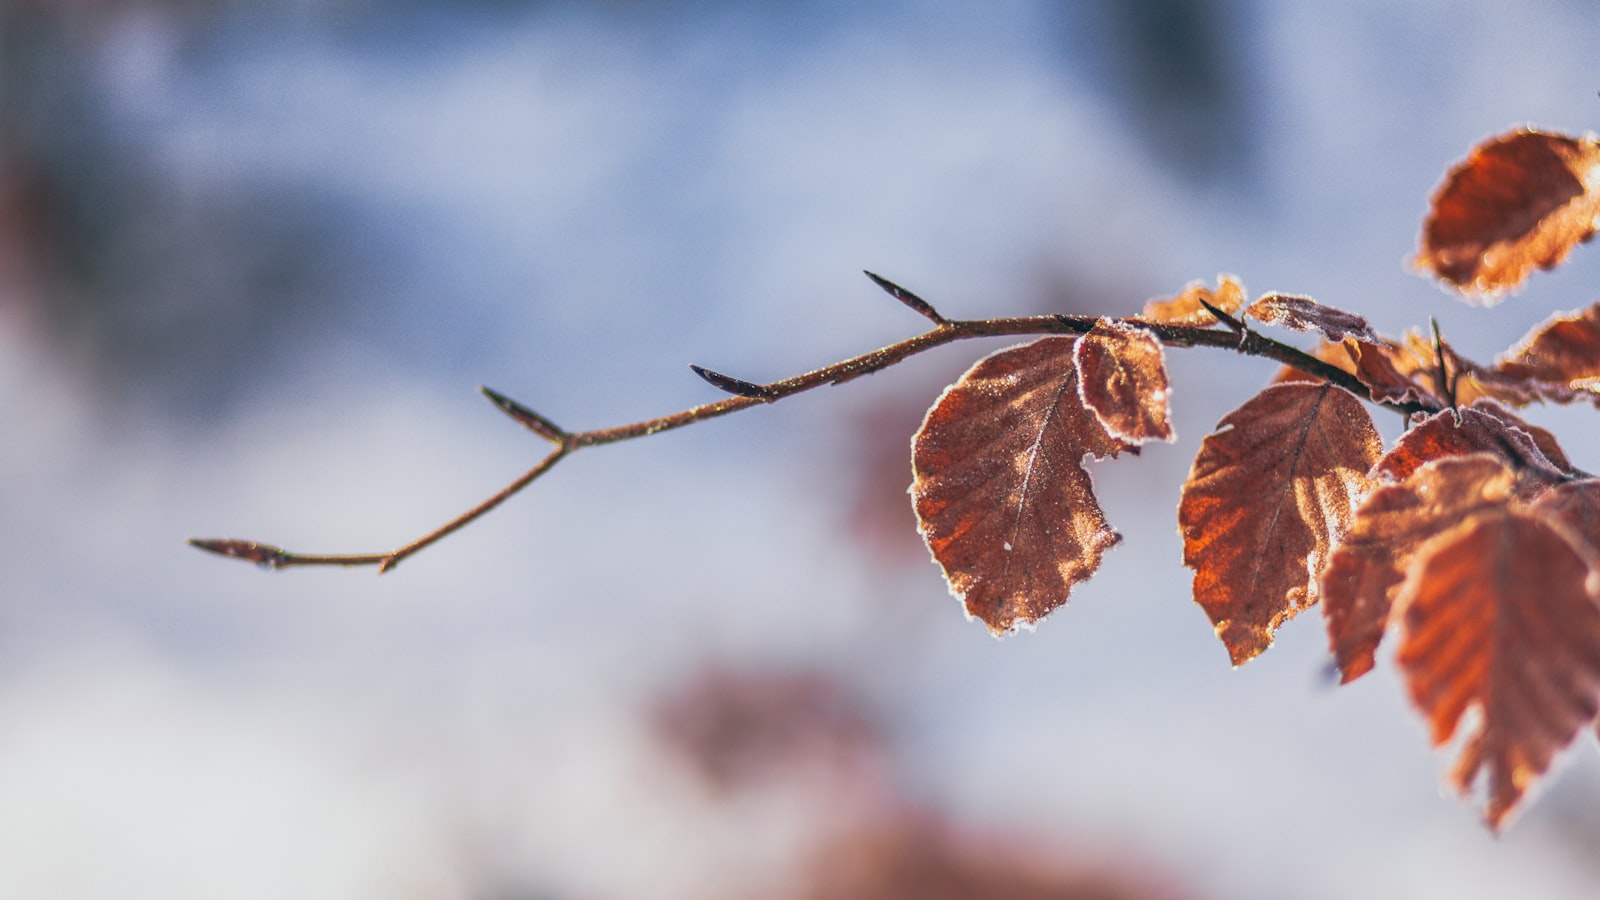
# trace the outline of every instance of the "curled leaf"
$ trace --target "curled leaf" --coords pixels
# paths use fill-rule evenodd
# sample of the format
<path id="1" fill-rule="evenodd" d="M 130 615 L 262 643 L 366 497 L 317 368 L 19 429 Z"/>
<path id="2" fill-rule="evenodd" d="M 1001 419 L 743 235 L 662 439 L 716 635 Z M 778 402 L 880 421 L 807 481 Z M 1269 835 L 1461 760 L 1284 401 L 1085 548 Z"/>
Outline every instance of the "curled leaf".
<path id="1" fill-rule="evenodd" d="M 1341 309 L 1324 305 L 1308 297 L 1270 293 L 1264 295 L 1246 309 L 1245 314 L 1267 323 L 1274 324 L 1299 332 L 1318 331 L 1329 341 L 1338 342 L 1348 337 L 1371 342 L 1379 341 L 1378 337 L 1364 317 Z"/>
<path id="2" fill-rule="evenodd" d="M 1505 291 L 1516 287 L 1536 268 L 1550 268 L 1561 262 L 1573 246 L 1590 238 L 1595 232 L 1600 196 L 1595 187 L 1600 166 L 1600 142 L 1592 136 L 1577 138 L 1525 129 L 1500 135 L 1475 147 L 1466 161 L 1453 168 L 1432 199 L 1430 212 L 1423 226 L 1422 248 L 1415 262 L 1468 297 L 1479 295 L 1486 303 Z"/>
<path id="3" fill-rule="evenodd" d="M 1174 434 L 1170 421 L 1170 387 L 1161 345 L 1147 330 L 1101 318 L 1091 330 L 1077 341 L 1074 354 L 1080 396 L 1084 405 L 1092 411 L 1111 436 L 1131 444 L 1139 444 L 1150 440 L 1173 441 Z"/>
<path id="4" fill-rule="evenodd" d="M 1355 505 L 1371 484 L 1366 474 L 1381 452 L 1381 442 L 1362 403 L 1345 390 L 1328 384 L 1287 383 L 1270 386 L 1221 421 L 1218 431 L 1205 438 L 1182 494 L 1179 511 L 1185 563 L 1194 570 L 1194 597 L 1207 613 L 1237 666 L 1271 646 L 1273 632 L 1286 620 L 1318 600 L 1318 580 L 1332 543 L 1346 530 Z"/>
<path id="5" fill-rule="evenodd" d="M 1498 457 L 1479 454 L 1441 459 L 1424 465 L 1402 483 L 1378 487 L 1358 506 L 1347 534 L 1336 545 L 1321 576 L 1322 600 L 1332 654 L 1345 684 L 1372 669 L 1378 646 L 1390 622 L 1390 614 L 1412 556 L 1422 543 L 1477 511 L 1504 506 L 1511 498 L 1516 476 Z"/>
<path id="6" fill-rule="evenodd" d="M 1515 468 L 1545 473 L 1549 483 L 1559 479 L 1561 472 L 1571 468 L 1550 434 L 1540 429 L 1555 460 L 1543 450 L 1533 434 L 1534 428 L 1492 401 L 1481 400 L 1471 406 L 1457 410 L 1443 410 L 1409 429 L 1373 468 L 1374 476 L 1403 481 L 1427 462 L 1449 456 L 1488 453 L 1507 461 Z"/>
<path id="7" fill-rule="evenodd" d="M 1579 729 L 1593 723 L 1600 705 L 1600 607 L 1586 588 L 1589 565 L 1555 528 L 1534 518 L 1503 510 L 1476 514 L 1458 527 L 1430 539 L 1416 554 L 1397 602 L 1404 626 L 1399 659 L 1412 699 L 1428 721 L 1434 745 L 1446 744 L 1455 734 L 1470 707 L 1480 713 L 1451 770 L 1451 781 L 1465 793 L 1483 775 L 1487 776 L 1486 822 L 1497 830 L 1531 784 L 1547 770 L 1555 753 L 1569 744 Z"/>
<path id="8" fill-rule="evenodd" d="M 964 602 L 968 615 L 982 620 L 996 635 L 1033 623 L 1065 602 L 1072 588 L 1097 570 L 1102 554 L 1121 539 L 1104 518 L 1083 465 L 1084 457 L 1107 458 L 1130 446 L 1111 436 L 1081 400 L 1073 357 L 1076 338 L 1049 337 L 996 352 L 978 362 L 939 397 L 911 442 L 915 478 L 911 490 L 920 531 L 955 596 Z"/>
<path id="9" fill-rule="evenodd" d="M 1402 345 L 1380 338 L 1372 341 L 1352 338 L 1345 341 L 1344 345 L 1355 366 L 1354 374 L 1368 389 L 1373 401 L 1402 403 L 1440 400 L 1429 369 L 1433 362 L 1419 359 L 1415 345 Z"/>
<path id="10" fill-rule="evenodd" d="M 1214 292 L 1201 281 L 1190 282 L 1176 297 L 1166 300 L 1152 300 L 1147 303 L 1140 317 L 1146 321 L 1167 324 L 1203 326 L 1214 324 L 1218 321 L 1215 315 L 1207 309 L 1201 300 L 1229 314 L 1237 313 L 1244 305 L 1245 293 L 1241 284 L 1234 276 L 1223 274 L 1217 278 L 1217 287 Z"/>

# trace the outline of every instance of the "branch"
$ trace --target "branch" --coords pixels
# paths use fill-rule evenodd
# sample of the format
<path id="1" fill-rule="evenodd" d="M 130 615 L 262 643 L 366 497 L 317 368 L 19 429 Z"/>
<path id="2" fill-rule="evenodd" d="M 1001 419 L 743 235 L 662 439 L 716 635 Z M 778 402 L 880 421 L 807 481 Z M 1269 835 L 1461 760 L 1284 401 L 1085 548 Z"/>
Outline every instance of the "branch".
<path id="1" fill-rule="evenodd" d="M 772 402 L 825 385 L 838 384 L 888 368 L 912 356 L 955 341 L 993 337 L 1060 334 L 1081 335 L 1093 329 L 1100 317 L 1053 315 L 966 320 L 947 320 L 921 299 L 876 276 L 870 276 L 887 292 L 937 323 L 936 327 L 913 337 L 785 380 L 764 384 L 749 383 L 694 365 L 695 373 L 718 388 L 736 396 L 663 416 L 618 426 L 578 432 L 564 431 L 544 416 L 486 387 L 482 391 L 508 416 L 556 446 L 533 467 L 498 492 L 438 528 L 401 547 L 385 553 L 322 555 L 293 553 L 271 545 L 239 539 L 191 539 L 190 545 L 219 555 L 245 560 L 272 569 L 311 566 L 376 566 L 381 573 L 488 513 L 550 470 L 565 456 L 584 448 L 645 437 Z M 1436 411 L 1428 404 L 1374 400 L 1368 388 L 1351 374 L 1294 347 L 1260 335 L 1226 314 L 1218 315 L 1227 329 L 1148 322 L 1135 316 L 1115 320 L 1148 331 L 1168 348 L 1215 347 L 1274 360 L 1336 385 L 1369 402 L 1407 414 Z"/>

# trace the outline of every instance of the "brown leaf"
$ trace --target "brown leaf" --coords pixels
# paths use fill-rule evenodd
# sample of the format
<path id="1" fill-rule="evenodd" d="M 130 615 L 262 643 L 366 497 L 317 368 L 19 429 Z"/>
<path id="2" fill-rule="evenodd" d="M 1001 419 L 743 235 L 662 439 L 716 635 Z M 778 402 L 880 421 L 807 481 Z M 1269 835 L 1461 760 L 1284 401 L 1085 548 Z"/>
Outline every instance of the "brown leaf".
<path id="1" fill-rule="evenodd" d="M 1600 200 L 1595 188 L 1600 161 L 1600 143 L 1592 136 L 1576 138 L 1530 130 L 1515 130 L 1479 144 L 1464 162 L 1453 168 L 1431 200 L 1430 214 L 1424 224 L 1421 250 L 1415 262 L 1466 295 L 1478 294 L 1487 302 L 1505 290 L 1517 287 L 1534 268 L 1550 268 L 1561 262 L 1574 245 L 1593 237 Z"/>
<path id="2" fill-rule="evenodd" d="M 1589 562 L 1592 567 L 1600 572 L 1600 479 L 1586 478 L 1560 484 L 1541 494 L 1528 508 L 1528 514 L 1544 521 L 1559 531 Z"/>
<path id="3" fill-rule="evenodd" d="M 1130 446 L 1110 436 L 1095 415 L 1081 404 L 1073 359 L 1075 338 L 1051 337 L 999 351 L 979 361 L 937 399 L 911 443 L 915 478 L 911 491 L 921 534 L 944 572 L 952 593 L 964 601 L 968 616 L 979 618 L 997 635 L 1036 621 L 1065 602 L 1072 587 L 1096 571 L 1103 553 L 1120 540 L 1097 504 L 1083 459 L 1111 457 Z"/>
<path id="4" fill-rule="evenodd" d="M 1348 532 L 1333 550 L 1320 580 L 1331 651 L 1345 684 L 1373 668 L 1376 650 L 1389 623 L 1393 600 L 1399 591 L 1412 555 L 1428 538 L 1451 527 L 1475 512 L 1508 503 L 1516 476 L 1498 457 L 1479 454 L 1431 461 L 1401 483 L 1377 488 L 1358 506 Z"/>
<path id="5" fill-rule="evenodd" d="M 1380 338 L 1374 341 L 1352 339 L 1345 341 L 1344 345 L 1354 362 L 1354 374 L 1369 390 L 1372 400 L 1379 402 L 1423 402 L 1437 398 L 1431 376 L 1432 360 L 1418 360 L 1414 348 Z"/>
<path id="6" fill-rule="evenodd" d="M 1516 468 L 1545 473 L 1547 483 L 1552 483 L 1571 467 L 1547 431 L 1542 434 L 1549 448 L 1558 458 L 1552 460 L 1532 434 L 1535 428 L 1492 401 L 1481 400 L 1471 406 L 1457 410 L 1442 410 L 1409 429 L 1373 468 L 1373 476 L 1403 481 L 1427 462 L 1449 456 L 1488 453 L 1504 459 Z"/>
<path id="7" fill-rule="evenodd" d="M 1190 282 L 1176 297 L 1169 300 L 1152 300 L 1147 303 L 1140 317 L 1147 321 L 1166 324 L 1204 326 L 1217 323 L 1217 318 L 1200 303 L 1200 298 L 1226 313 L 1235 314 L 1242 308 L 1245 297 L 1244 289 L 1238 280 L 1229 274 L 1218 275 L 1216 291 L 1212 291 L 1201 281 Z"/>
<path id="8" fill-rule="evenodd" d="M 1428 720 L 1434 745 L 1450 741 L 1468 709 L 1475 706 L 1480 716 L 1451 769 L 1451 779 L 1460 790 L 1468 792 L 1483 772 L 1487 774 L 1486 822 L 1498 830 L 1528 787 L 1547 770 L 1554 754 L 1569 744 L 1578 730 L 1594 721 L 1600 705 L 1600 608 L 1584 585 L 1590 569 L 1575 549 L 1550 524 L 1506 510 L 1478 513 L 1456 528 L 1432 538 L 1418 550 L 1396 604 L 1404 627 L 1399 659 L 1412 699 Z"/>
<path id="9" fill-rule="evenodd" d="M 1526 383 L 1530 393 L 1545 401 L 1563 403 L 1583 398 L 1600 405 L 1596 379 L 1600 377 L 1600 302 L 1586 310 L 1550 319 L 1537 328 L 1496 362 L 1494 372 L 1503 378 Z"/>
<path id="10" fill-rule="evenodd" d="M 1175 438 L 1170 422 L 1170 387 L 1161 345 L 1147 330 L 1101 318 L 1093 329 L 1077 341 L 1074 356 L 1080 397 L 1084 405 L 1092 411 L 1112 437 L 1134 444 L 1155 440 L 1170 442 Z"/>
<path id="11" fill-rule="evenodd" d="M 1153 880 L 1149 860 L 1142 860 L 1135 872 L 1069 861 L 1077 855 L 1038 838 L 1037 827 L 1017 827 L 993 834 L 972 833 L 922 813 L 852 829 L 824 847 L 800 869 L 800 892 L 752 892 L 763 897 L 792 897 L 798 900 L 1158 900 L 1177 900 L 1184 895 Z"/>
<path id="12" fill-rule="evenodd" d="M 1179 515 L 1186 564 L 1195 570 L 1194 592 L 1237 666 L 1264 651 L 1278 625 L 1318 600 L 1319 585 L 1314 576 L 1322 570 L 1331 544 L 1347 529 L 1353 507 L 1370 485 L 1366 473 L 1381 452 L 1381 442 L 1362 403 L 1345 390 L 1326 384 L 1291 383 L 1271 386 L 1220 421 L 1219 430 L 1205 439 L 1183 490 Z"/>
<path id="13" fill-rule="evenodd" d="M 881 730 L 862 702 L 845 685 L 820 672 L 774 668 L 709 666 L 655 699 L 650 713 L 655 732 L 666 748 L 697 772 L 714 791 L 731 791 L 794 776 L 806 768 L 841 775 L 851 768 L 873 768 L 883 751 Z"/>
<path id="14" fill-rule="evenodd" d="M 1308 297 L 1268 293 L 1246 308 L 1245 314 L 1267 323 L 1274 324 L 1299 332 L 1318 331 L 1329 341 L 1338 342 L 1349 337 L 1371 342 L 1380 340 L 1364 317 L 1333 307 L 1323 305 Z"/>

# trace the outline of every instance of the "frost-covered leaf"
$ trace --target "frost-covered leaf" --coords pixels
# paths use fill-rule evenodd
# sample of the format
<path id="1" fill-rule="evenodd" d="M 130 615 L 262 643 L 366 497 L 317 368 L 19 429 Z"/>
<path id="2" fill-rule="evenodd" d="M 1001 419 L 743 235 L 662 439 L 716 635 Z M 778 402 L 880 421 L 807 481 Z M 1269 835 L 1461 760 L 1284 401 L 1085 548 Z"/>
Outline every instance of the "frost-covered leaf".
<path id="1" fill-rule="evenodd" d="M 1050 337 L 1000 351 L 982 359 L 939 397 L 911 442 L 915 478 L 911 491 L 922 536 L 969 615 L 980 619 L 997 635 L 1036 621 L 1065 602 L 1071 589 L 1098 569 L 1102 554 L 1121 539 L 1105 520 L 1082 462 L 1087 457 L 1106 458 L 1130 447 L 1110 435 L 1080 399 L 1074 357 L 1075 338 Z"/>
<path id="2" fill-rule="evenodd" d="M 1318 331 L 1329 341 L 1339 342 L 1348 337 L 1373 342 L 1380 340 L 1364 317 L 1341 309 L 1324 305 L 1308 297 L 1270 293 L 1261 297 L 1247 308 L 1246 315 L 1267 323 L 1274 324 L 1299 332 Z"/>
<path id="3" fill-rule="evenodd" d="M 1593 236 L 1600 207 L 1600 142 L 1592 136 L 1577 138 L 1531 130 L 1516 130 L 1485 141 L 1473 149 L 1467 160 L 1452 169 L 1432 199 L 1416 263 L 1468 297 L 1491 303 L 1496 296 L 1519 285 L 1535 268 L 1550 268 L 1561 262 L 1573 246 Z"/>
<path id="4" fill-rule="evenodd" d="M 1173 441 L 1174 435 L 1170 421 L 1170 386 L 1161 345 L 1148 331 L 1102 318 L 1092 330 L 1078 340 L 1074 355 L 1080 396 L 1085 406 L 1093 411 L 1110 436 L 1136 445 L 1151 440 Z"/>
<path id="5" fill-rule="evenodd" d="M 1373 469 L 1373 475 L 1393 480 L 1404 480 L 1428 462 L 1449 456 L 1488 453 L 1504 459 L 1516 468 L 1546 473 L 1552 480 L 1572 467 L 1549 433 L 1530 425 L 1492 401 L 1481 400 L 1471 406 L 1457 410 L 1444 410 L 1431 416 L 1407 431 Z M 1534 431 L 1541 432 L 1542 440 L 1534 438 Z"/>
<path id="6" fill-rule="evenodd" d="M 1200 281 L 1190 282 L 1177 296 L 1167 300 L 1152 300 L 1147 303 L 1140 317 L 1147 321 L 1167 324 L 1205 326 L 1215 324 L 1218 320 L 1200 301 L 1201 299 L 1226 313 L 1235 314 L 1243 307 L 1246 294 L 1241 284 L 1234 276 L 1223 274 L 1218 276 L 1217 287 L 1214 291 Z"/>
<path id="7" fill-rule="evenodd" d="M 1222 420 L 1217 431 L 1205 439 L 1183 490 L 1179 515 L 1186 564 L 1194 570 L 1194 597 L 1209 616 L 1236 666 L 1267 648 L 1278 625 L 1318 600 L 1318 580 L 1332 543 L 1346 530 L 1355 505 L 1371 484 L 1366 474 L 1381 452 L 1381 442 L 1362 403 L 1345 390 L 1326 384 L 1289 383 L 1270 386 Z"/>
<path id="8" fill-rule="evenodd" d="M 1600 606 L 1585 585 L 1590 569 L 1580 554 L 1554 527 L 1538 519 L 1504 509 L 1477 513 L 1458 526 L 1427 541 L 1417 552 L 1396 603 L 1403 630 L 1398 658 L 1412 698 L 1427 720 L 1435 746 L 1451 741 L 1469 708 L 1479 713 L 1451 769 L 1451 781 L 1465 793 L 1483 776 L 1487 778 L 1485 820 L 1498 830 L 1527 790 L 1549 767 L 1554 754 L 1569 744 L 1579 729 L 1592 724 L 1600 707 Z"/>

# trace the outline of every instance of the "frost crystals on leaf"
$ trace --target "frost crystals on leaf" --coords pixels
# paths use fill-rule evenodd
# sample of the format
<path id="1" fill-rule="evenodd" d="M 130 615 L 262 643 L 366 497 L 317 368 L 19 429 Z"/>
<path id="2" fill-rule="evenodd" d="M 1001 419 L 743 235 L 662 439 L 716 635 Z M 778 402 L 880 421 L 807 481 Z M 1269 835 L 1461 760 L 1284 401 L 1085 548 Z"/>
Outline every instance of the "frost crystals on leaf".
<path id="1" fill-rule="evenodd" d="M 1170 387 L 1161 346 L 1149 331 L 1101 318 L 1091 331 L 1078 340 L 1074 355 L 1080 396 L 1085 406 L 1091 409 L 1110 435 L 1133 444 L 1154 440 L 1170 442 L 1175 438 L 1170 422 Z"/>
<path id="2" fill-rule="evenodd" d="M 1064 603 L 1073 587 L 1094 573 L 1105 550 L 1121 540 L 1102 514 L 1083 464 L 1085 457 L 1108 458 L 1132 446 L 1111 436 L 1081 400 L 1074 363 L 1075 338 L 1051 337 L 999 351 L 981 360 L 939 397 L 911 442 L 915 478 L 911 491 L 922 536 L 946 577 L 952 593 L 963 600 L 968 615 L 982 620 L 997 635 L 1032 623 Z"/>

